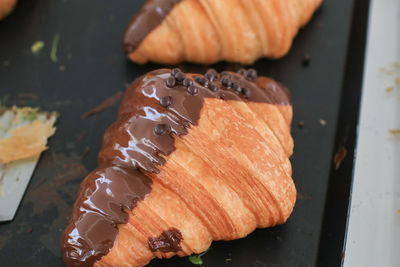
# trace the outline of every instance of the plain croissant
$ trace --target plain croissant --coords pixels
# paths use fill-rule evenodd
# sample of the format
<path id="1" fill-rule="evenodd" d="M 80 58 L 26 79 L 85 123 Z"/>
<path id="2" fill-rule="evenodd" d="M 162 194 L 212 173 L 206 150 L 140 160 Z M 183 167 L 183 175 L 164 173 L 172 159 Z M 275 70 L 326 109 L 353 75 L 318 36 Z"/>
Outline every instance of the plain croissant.
<path id="1" fill-rule="evenodd" d="M 68 226 L 62 236 L 62 250 L 66 266 L 144 266 L 154 257 L 169 258 L 175 255 L 184 256 L 205 251 L 213 240 L 231 240 L 245 237 L 257 228 L 264 228 L 284 223 L 291 214 L 296 198 L 296 190 L 291 177 L 292 172 L 289 158 L 293 149 L 293 142 L 290 132 L 292 109 L 287 91 L 279 84 L 269 78 L 258 77 L 254 70 L 218 73 L 210 69 L 205 75 L 185 74 L 178 69 L 153 71 L 138 79 L 130 86 L 120 107 L 118 119 L 105 133 L 99 159 L 99 167 L 84 180 Z"/>
<path id="2" fill-rule="evenodd" d="M 0 20 L 6 17 L 14 8 L 17 2 L 17 0 L 0 0 Z"/>
<path id="3" fill-rule="evenodd" d="M 131 60 L 137 63 L 145 63 L 149 61 L 170 64 L 174 64 L 184 61 L 208 64 L 223 60 L 245 64 L 251 64 L 260 57 L 278 58 L 284 56 L 290 49 L 292 42 L 300 27 L 304 26 L 323 0 L 147 0 L 142 10 L 131 22 L 126 31 L 124 38 L 124 50 Z"/>

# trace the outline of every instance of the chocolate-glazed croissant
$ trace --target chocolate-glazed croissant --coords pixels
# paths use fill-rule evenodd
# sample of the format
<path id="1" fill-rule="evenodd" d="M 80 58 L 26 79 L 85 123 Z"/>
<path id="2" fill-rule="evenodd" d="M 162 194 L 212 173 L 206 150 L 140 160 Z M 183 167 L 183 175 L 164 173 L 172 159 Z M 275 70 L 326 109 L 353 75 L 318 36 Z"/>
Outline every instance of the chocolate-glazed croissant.
<path id="1" fill-rule="evenodd" d="M 205 75 L 185 74 L 178 69 L 153 71 L 136 80 L 128 89 L 119 110 L 117 121 L 106 131 L 99 157 L 99 167 L 84 179 L 68 225 L 63 234 L 61 243 L 64 260 L 68 266 L 144 266 L 154 257 L 169 258 L 175 255 L 184 256 L 205 251 L 213 240 L 231 240 L 244 237 L 256 229 L 284 223 L 291 214 L 296 198 L 296 190 L 291 177 L 292 172 L 289 158 L 293 149 L 293 142 L 290 132 L 292 109 L 287 90 L 270 78 L 258 77 L 255 70 L 240 70 L 236 73 L 224 72 L 220 74 L 211 69 Z"/>
<path id="2" fill-rule="evenodd" d="M 199 63 L 214 63 L 222 60 L 250 64 L 261 57 L 279 58 L 285 55 L 290 49 L 292 42 L 300 27 L 306 24 L 322 0 L 169 0 L 147 0 L 140 13 L 134 17 L 127 29 L 123 41 L 123 45 L 125 52 L 131 60 L 137 63 L 145 63 L 149 61 L 171 64 L 175 64 L 184 61 Z"/>

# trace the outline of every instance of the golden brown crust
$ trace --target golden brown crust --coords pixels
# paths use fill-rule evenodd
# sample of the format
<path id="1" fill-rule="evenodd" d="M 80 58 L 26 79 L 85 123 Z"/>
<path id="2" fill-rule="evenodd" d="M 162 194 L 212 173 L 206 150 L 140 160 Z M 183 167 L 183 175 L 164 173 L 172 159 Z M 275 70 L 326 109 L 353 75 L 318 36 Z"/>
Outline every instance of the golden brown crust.
<path id="1" fill-rule="evenodd" d="M 217 0 L 184 0 L 175 6 L 159 26 L 154 29 L 142 42 L 137 49 L 128 54 L 131 60 L 137 63 L 145 63 L 149 61 L 171 64 L 175 64 L 184 61 L 209 64 L 222 60 L 250 64 L 261 57 L 279 58 L 285 55 L 289 50 L 293 40 L 299 29 L 307 23 L 322 0 Z"/>
<path id="2" fill-rule="evenodd" d="M 6 17 L 14 8 L 17 2 L 17 0 L 0 0 L 0 20 Z"/>
<path id="3" fill-rule="evenodd" d="M 231 240 L 244 237 L 257 228 L 269 227 L 286 222 L 292 211 L 296 197 L 296 192 L 291 176 L 291 167 L 286 151 L 293 150 L 293 142 L 281 145 L 277 140 L 291 140 L 289 128 L 284 116 L 291 120 L 291 106 L 281 109 L 272 104 L 231 101 L 225 101 L 218 99 L 205 99 L 198 125 L 191 128 L 187 135 L 175 138 L 176 150 L 169 156 L 165 165 L 160 167 L 160 174 L 150 174 L 153 183 L 151 192 L 147 198 L 139 203 L 134 210 L 128 211 L 129 217 L 128 223 L 119 225 L 119 234 L 111 251 L 99 261 L 94 266 L 144 266 L 154 257 L 167 258 L 175 255 L 184 256 L 205 251 L 213 240 Z M 147 239 L 158 236 L 171 227 L 179 229 L 183 236 L 181 244 L 182 250 L 177 253 L 150 252 Z M 286 127 L 286 131 L 275 131 L 258 116 L 266 112 L 280 119 Z"/>

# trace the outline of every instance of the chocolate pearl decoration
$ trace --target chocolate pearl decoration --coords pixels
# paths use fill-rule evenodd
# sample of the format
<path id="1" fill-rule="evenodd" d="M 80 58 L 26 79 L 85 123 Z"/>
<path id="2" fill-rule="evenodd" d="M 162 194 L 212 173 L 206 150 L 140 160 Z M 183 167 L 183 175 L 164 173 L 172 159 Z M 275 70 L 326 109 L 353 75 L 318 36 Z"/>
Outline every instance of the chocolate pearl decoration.
<path id="1" fill-rule="evenodd" d="M 230 87 L 231 89 L 232 83 L 229 77 L 225 76 L 221 78 L 220 82 L 222 86 L 229 89 Z"/>
<path id="2" fill-rule="evenodd" d="M 197 86 L 193 85 L 192 85 L 188 87 L 187 91 L 189 94 L 194 96 L 194 95 L 198 94 L 199 90 Z"/>
<path id="3" fill-rule="evenodd" d="M 206 73 L 205 75 L 206 79 L 207 79 L 212 82 L 216 80 L 217 79 L 217 75 L 218 75 L 215 69 L 209 69 Z"/>
<path id="4" fill-rule="evenodd" d="M 177 73 L 182 72 L 179 68 L 178 68 L 173 68 L 175 69 L 172 69 L 171 73 L 174 77 Z"/>
<path id="5" fill-rule="evenodd" d="M 182 72 L 177 72 L 174 76 L 176 80 L 180 83 L 183 82 L 183 81 L 186 77 L 186 75 Z"/>
<path id="6" fill-rule="evenodd" d="M 230 76 L 229 72 L 225 71 L 223 71 L 223 73 L 222 71 L 220 75 L 222 79 L 223 76 Z"/>
<path id="7" fill-rule="evenodd" d="M 154 128 L 154 134 L 157 135 L 162 135 L 166 133 L 167 131 L 167 125 L 163 124 L 157 124 Z"/>
<path id="8" fill-rule="evenodd" d="M 248 81 L 252 81 L 254 82 L 257 78 L 258 76 L 256 70 L 252 69 L 250 69 L 246 71 L 244 75 L 246 79 L 250 80 Z"/>
<path id="9" fill-rule="evenodd" d="M 210 83 L 208 87 L 211 91 L 216 92 L 218 91 L 218 86 L 216 84 L 212 83 Z"/>
<path id="10" fill-rule="evenodd" d="M 250 96 L 250 90 L 246 88 L 242 88 L 242 91 L 241 89 L 243 96 L 244 94 L 245 98 L 249 98 Z"/>
<path id="11" fill-rule="evenodd" d="M 232 85 L 232 89 L 237 92 L 240 93 L 242 92 L 242 89 L 238 83 L 233 83 Z"/>
<path id="12" fill-rule="evenodd" d="M 243 76 L 245 74 L 246 70 L 243 68 L 242 68 L 238 70 L 237 73 L 238 74 Z"/>
<path id="13" fill-rule="evenodd" d="M 166 83 L 166 84 L 168 88 L 172 88 L 175 87 L 176 83 L 176 79 L 172 76 L 171 76 L 167 78 Z"/>
<path id="14" fill-rule="evenodd" d="M 182 86 L 188 87 L 192 85 L 193 84 L 193 80 L 189 78 L 185 78 L 182 83 L 184 85 Z"/>
<path id="15" fill-rule="evenodd" d="M 172 97 L 170 96 L 165 96 L 161 98 L 160 101 L 161 106 L 165 107 L 165 108 L 171 105 L 172 103 Z"/>
<path id="16" fill-rule="evenodd" d="M 205 87 L 208 87 L 209 82 L 208 81 L 206 78 L 198 76 L 198 77 L 195 78 L 195 81 L 201 85 Z"/>

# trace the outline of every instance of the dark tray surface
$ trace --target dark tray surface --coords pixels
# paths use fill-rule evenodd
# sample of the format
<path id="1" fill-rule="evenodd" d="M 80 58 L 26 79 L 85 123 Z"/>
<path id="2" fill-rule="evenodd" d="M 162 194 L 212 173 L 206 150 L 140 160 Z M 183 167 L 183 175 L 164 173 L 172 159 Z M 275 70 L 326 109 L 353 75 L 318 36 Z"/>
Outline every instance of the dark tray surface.
<path id="1" fill-rule="evenodd" d="M 45 110 L 55 110 L 60 113 L 56 134 L 49 142 L 49 150 L 44 152 L 13 222 L 0 224 L 0 266 L 63 266 L 59 250 L 60 233 L 65 226 L 80 183 L 87 173 L 95 168 L 97 156 L 105 129 L 115 120 L 117 104 L 97 115 L 82 121 L 81 115 L 118 91 L 125 89 L 126 84 L 148 71 L 162 66 L 156 65 L 139 66 L 127 61 L 121 50 L 121 36 L 132 15 L 137 12 L 144 1 L 109 1 L 105 0 L 89 1 L 55 0 L 32 1 L 22 0 L 13 14 L 0 24 L 0 99 L 7 105 L 25 105 L 38 106 Z M 300 32 L 289 55 L 278 61 L 260 60 L 254 65 L 260 74 L 273 77 L 291 89 L 294 108 L 293 134 L 295 141 L 295 152 L 292 158 L 294 179 L 298 190 L 298 200 L 292 216 L 285 225 L 267 229 L 258 230 L 245 239 L 228 242 L 213 242 L 212 249 L 203 257 L 205 266 L 314 266 L 317 260 L 325 200 L 330 173 L 340 104 L 353 1 L 345 0 L 326 0 L 307 27 Z M 149 266 L 190 266 L 188 259 L 175 258 L 167 261 L 154 260 Z M 56 33 L 60 35 L 57 64 L 50 60 L 50 49 L 52 40 Z M 31 45 L 38 40 L 45 41 L 45 47 L 37 56 L 31 53 Z M 206 71 L 206 66 L 186 64 L 181 66 L 186 71 Z M 221 63 L 214 66 L 218 71 L 240 68 L 236 64 Z M 311 55 L 311 64 L 307 67 L 302 66 L 301 61 L 306 52 Z M 35 99 L 21 97 L 20 93 L 34 93 L 39 97 Z M 85 156 L 81 156 L 88 146 L 91 151 Z M 304 128 L 296 127 L 300 121 L 304 122 Z M 327 125 L 320 125 L 320 119 L 326 120 Z M 79 136 L 87 134 L 80 140 Z M 59 70 L 64 65 L 64 71 Z"/>

